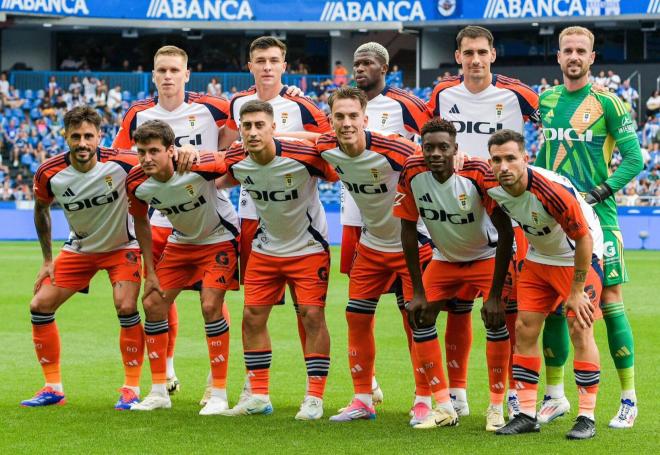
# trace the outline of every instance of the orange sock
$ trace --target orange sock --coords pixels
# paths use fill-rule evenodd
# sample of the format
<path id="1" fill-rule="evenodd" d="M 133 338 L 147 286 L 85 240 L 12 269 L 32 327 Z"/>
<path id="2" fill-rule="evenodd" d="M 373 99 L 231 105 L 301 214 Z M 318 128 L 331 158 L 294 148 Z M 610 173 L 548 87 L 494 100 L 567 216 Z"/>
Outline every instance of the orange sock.
<path id="1" fill-rule="evenodd" d="M 504 402 L 505 387 L 509 366 L 509 358 L 511 349 L 509 335 L 506 326 L 501 327 L 503 328 L 493 330 L 487 329 L 486 353 L 488 370 L 490 393 L 490 404 L 495 405 L 500 405 Z"/>
<path id="2" fill-rule="evenodd" d="M 166 375 L 166 357 L 168 342 L 168 323 L 165 319 L 164 321 L 146 321 L 144 325 L 145 335 L 145 339 L 152 377 L 152 384 L 165 384 L 167 380 Z"/>
<path id="3" fill-rule="evenodd" d="M 420 361 L 418 356 L 415 352 L 416 347 L 414 346 L 413 339 L 413 332 L 409 324 L 407 313 L 404 308 L 401 313 L 404 329 L 406 334 L 411 361 L 413 369 L 415 384 L 415 394 L 418 396 L 431 396 L 431 388 L 428 380 L 424 372 L 424 364 Z"/>
<path id="4" fill-rule="evenodd" d="M 600 370 L 600 365 L 596 363 L 574 360 L 574 373 L 579 395 L 579 415 L 584 415 L 594 420 L 594 415 L 599 384 Z"/>
<path id="5" fill-rule="evenodd" d="M 539 376 L 541 365 L 541 356 L 525 356 L 514 353 L 513 360 L 513 376 L 520 404 L 521 411 L 532 417 L 536 417 L 536 404 Z"/>
<path id="6" fill-rule="evenodd" d="M 307 395 L 323 399 L 326 383 L 330 365 L 330 357 L 326 354 L 311 353 L 305 355 L 305 360 L 308 378 L 307 387 Z"/>
<path id="7" fill-rule="evenodd" d="M 120 331 L 120 349 L 125 372 L 125 380 L 124 385 L 132 387 L 139 387 L 140 378 L 144 357 L 144 349 L 145 343 L 144 330 L 140 321 L 140 314 L 137 312 L 130 315 L 118 315 L 121 328 Z"/>
<path id="8" fill-rule="evenodd" d="M 443 397 L 446 391 L 446 398 L 449 398 L 447 385 L 442 358 L 442 354 L 437 334 L 437 330 L 435 326 L 423 329 L 414 329 L 413 334 L 414 346 L 413 348 L 418 362 L 421 366 L 420 370 L 424 373 L 426 381 L 437 401 L 438 394 L 441 393 Z"/>
<path id="9" fill-rule="evenodd" d="M 374 326 L 374 314 L 377 303 L 377 299 L 350 299 L 348 305 L 346 312 L 346 317 L 348 325 L 348 342 L 349 364 L 353 382 L 354 389 L 354 393 L 359 394 L 372 394 L 372 380 L 374 368 L 375 351 Z"/>
<path id="10" fill-rule="evenodd" d="M 270 349 L 266 350 L 244 351 L 244 359 L 252 393 L 254 394 L 269 395 L 269 374 L 272 357 L 272 351 Z"/>
<path id="11" fill-rule="evenodd" d="M 515 390 L 515 382 L 513 378 L 512 370 L 513 364 L 513 352 L 515 345 L 516 340 L 515 331 L 515 325 L 517 317 L 517 302 L 513 301 L 514 302 L 507 302 L 507 311 L 505 316 L 506 326 L 509 334 L 510 340 L 510 352 L 508 365 L 509 365 L 508 377 L 510 390 Z M 509 311 L 509 307 L 514 307 L 515 311 Z"/>
<path id="12" fill-rule="evenodd" d="M 225 319 L 223 318 L 215 321 L 206 323 L 205 327 L 208 351 L 211 366 L 212 386 L 216 388 L 226 389 L 226 383 L 228 363 L 230 338 L 229 335 L 229 326 Z"/>
<path id="13" fill-rule="evenodd" d="M 57 384 L 61 384 L 60 355 L 60 339 L 54 313 L 47 313 L 31 312 L 33 340 L 37 358 L 42 368 L 46 383 Z"/>
<path id="14" fill-rule="evenodd" d="M 467 376 L 469 355 L 472 343 L 472 329 L 471 312 L 473 301 L 465 301 L 456 299 L 456 309 L 452 309 L 448 314 L 445 335 L 445 339 L 446 361 L 450 388 L 467 388 Z"/>
<path id="15" fill-rule="evenodd" d="M 175 345 L 178 334 L 178 325 L 179 327 L 178 312 L 176 302 L 173 302 L 170 307 L 168 315 L 168 325 L 169 331 L 167 351 L 167 357 L 170 358 L 174 356 Z"/>

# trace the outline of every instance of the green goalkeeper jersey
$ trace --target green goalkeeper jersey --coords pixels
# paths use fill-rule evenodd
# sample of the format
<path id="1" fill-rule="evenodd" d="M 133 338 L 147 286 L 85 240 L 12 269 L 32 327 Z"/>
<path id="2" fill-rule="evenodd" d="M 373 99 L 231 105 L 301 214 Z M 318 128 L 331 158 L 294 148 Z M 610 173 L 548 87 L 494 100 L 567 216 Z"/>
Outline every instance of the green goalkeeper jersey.
<path id="1" fill-rule="evenodd" d="M 580 192 L 585 193 L 604 182 L 616 193 L 637 175 L 642 169 L 643 163 L 635 126 L 623 104 L 615 94 L 593 90 L 590 83 L 582 89 L 571 92 L 563 84 L 542 92 L 539 101 L 544 140 L 534 164 L 556 172 L 568 178 Z M 603 229 L 618 229 L 617 210 L 615 200 L 613 195 L 594 207 Z M 610 163 L 615 146 L 620 150 L 622 161 L 614 173 L 610 173 Z"/>

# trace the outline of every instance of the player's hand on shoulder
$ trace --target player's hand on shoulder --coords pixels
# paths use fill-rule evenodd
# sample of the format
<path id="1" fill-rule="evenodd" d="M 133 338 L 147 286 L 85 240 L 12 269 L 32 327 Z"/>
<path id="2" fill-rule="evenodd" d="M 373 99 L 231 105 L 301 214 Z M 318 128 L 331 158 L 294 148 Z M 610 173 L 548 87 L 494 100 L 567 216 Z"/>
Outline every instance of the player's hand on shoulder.
<path id="1" fill-rule="evenodd" d="M 38 273 L 33 290 L 34 296 L 38 292 L 41 287 L 42 283 L 45 278 L 49 277 L 52 285 L 55 285 L 54 265 L 52 261 L 44 261 Z"/>
<path id="2" fill-rule="evenodd" d="M 471 158 L 468 154 L 464 152 L 459 148 L 454 156 L 454 168 L 455 172 L 462 170 L 465 164 L 466 163 L 471 160 Z"/>
<path id="3" fill-rule="evenodd" d="M 294 85 L 290 85 L 287 89 L 286 94 L 290 96 L 297 97 L 304 97 L 305 95 L 304 91 L 302 90 L 298 87 Z"/>
<path id="4" fill-rule="evenodd" d="M 182 147 L 174 149 L 174 160 L 177 164 L 177 169 L 178 173 L 183 174 L 189 172 L 194 164 L 200 160 L 200 154 L 198 150 L 190 144 L 184 144 Z"/>
<path id="5" fill-rule="evenodd" d="M 481 317 L 484 324 L 487 329 L 499 329 L 505 324 L 505 312 L 504 307 L 499 299 L 495 297 L 491 297 L 484 301 L 481 311 Z"/>

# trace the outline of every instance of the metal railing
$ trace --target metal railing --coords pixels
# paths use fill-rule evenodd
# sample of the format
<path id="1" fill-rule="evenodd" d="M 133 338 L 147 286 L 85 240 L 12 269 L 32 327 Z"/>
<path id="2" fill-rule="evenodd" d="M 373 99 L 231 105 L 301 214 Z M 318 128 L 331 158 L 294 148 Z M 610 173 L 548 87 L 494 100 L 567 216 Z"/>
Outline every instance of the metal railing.
<path id="1" fill-rule="evenodd" d="M 12 71 L 9 75 L 9 83 L 21 91 L 28 90 L 47 90 L 50 79 L 54 76 L 58 86 L 67 89 L 76 75 L 82 83 L 83 78 L 90 77 L 105 81 L 110 88 L 120 84 L 122 91 L 128 91 L 134 96 L 141 92 L 145 96 L 156 91 L 152 79 L 151 72 L 136 73 L 116 72 L 45 71 Z M 206 92 L 207 86 L 212 78 L 217 78 L 221 85 L 224 92 L 229 92 L 234 88 L 239 91 L 245 90 L 254 84 L 254 80 L 251 74 L 247 72 L 205 72 L 191 74 L 190 80 L 187 85 L 187 90 L 195 92 Z M 285 85 L 295 85 L 307 92 L 313 91 L 314 85 L 333 78 L 333 75 L 321 74 L 284 74 L 282 80 Z"/>

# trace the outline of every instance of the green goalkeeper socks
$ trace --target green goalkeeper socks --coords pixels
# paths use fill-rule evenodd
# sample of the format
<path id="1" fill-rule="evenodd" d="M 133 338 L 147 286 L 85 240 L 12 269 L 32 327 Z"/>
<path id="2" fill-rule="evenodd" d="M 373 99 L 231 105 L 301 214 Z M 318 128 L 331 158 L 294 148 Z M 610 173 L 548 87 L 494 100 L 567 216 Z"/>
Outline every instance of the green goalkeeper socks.
<path id="1" fill-rule="evenodd" d="M 616 302 L 602 305 L 602 311 L 607 330 L 609 349 L 619 376 L 622 390 L 634 390 L 634 342 L 631 327 L 625 313 L 623 302 Z"/>

